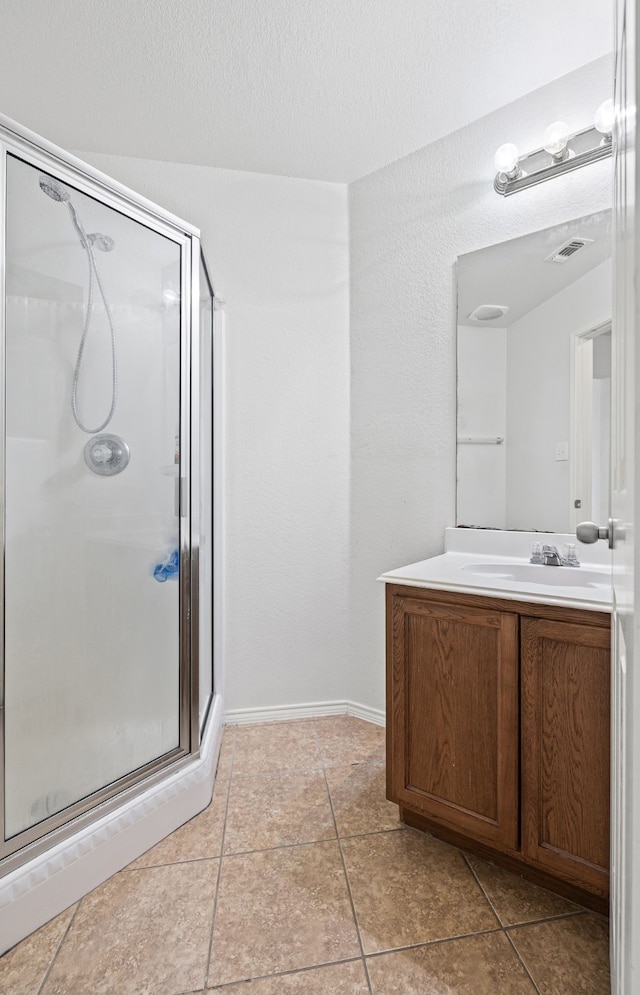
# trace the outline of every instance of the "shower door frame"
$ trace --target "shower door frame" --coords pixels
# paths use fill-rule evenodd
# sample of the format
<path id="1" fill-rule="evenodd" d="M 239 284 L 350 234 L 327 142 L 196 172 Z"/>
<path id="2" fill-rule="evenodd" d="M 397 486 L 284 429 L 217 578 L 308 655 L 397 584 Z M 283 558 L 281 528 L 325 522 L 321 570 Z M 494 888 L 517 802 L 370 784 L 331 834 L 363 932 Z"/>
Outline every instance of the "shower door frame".
<path id="1" fill-rule="evenodd" d="M 124 803 L 198 758 L 200 742 L 199 717 L 199 586 L 200 400 L 200 261 L 204 268 L 210 289 L 212 284 L 201 247 L 199 230 L 0 114 L 0 505 L 0 732 L 0 878 Z M 5 581 L 5 475 L 6 278 L 6 232 L 7 158 L 9 154 L 45 172 L 179 245 L 180 253 L 180 475 L 178 479 L 179 524 L 179 746 L 96 791 L 5 841 L 5 697 L 4 591 Z"/>

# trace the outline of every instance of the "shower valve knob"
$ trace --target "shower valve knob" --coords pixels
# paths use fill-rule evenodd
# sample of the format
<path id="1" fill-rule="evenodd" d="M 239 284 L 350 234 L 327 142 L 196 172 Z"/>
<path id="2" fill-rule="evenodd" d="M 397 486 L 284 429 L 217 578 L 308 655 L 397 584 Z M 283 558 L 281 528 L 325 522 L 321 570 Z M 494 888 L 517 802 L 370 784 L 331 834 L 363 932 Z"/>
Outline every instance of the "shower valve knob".
<path id="1" fill-rule="evenodd" d="M 93 450 L 93 458 L 95 462 L 104 464 L 110 461 L 114 458 L 113 450 L 104 444 L 103 446 L 95 446 Z"/>
<path id="2" fill-rule="evenodd" d="M 99 475 L 108 476 L 117 474 L 124 470 L 129 463 L 130 453 L 127 443 L 119 437 L 111 434 L 97 435 L 88 441 L 84 450 L 84 457 L 86 465 L 95 473 Z"/>

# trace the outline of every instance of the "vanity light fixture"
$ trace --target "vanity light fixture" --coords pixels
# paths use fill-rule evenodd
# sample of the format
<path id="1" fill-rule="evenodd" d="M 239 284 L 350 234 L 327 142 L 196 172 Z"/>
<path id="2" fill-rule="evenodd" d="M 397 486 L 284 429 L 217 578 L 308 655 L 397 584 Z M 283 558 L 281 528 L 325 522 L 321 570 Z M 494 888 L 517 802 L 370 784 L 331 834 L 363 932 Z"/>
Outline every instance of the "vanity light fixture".
<path id="1" fill-rule="evenodd" d="M 570 129 L 564 122 L 558 121 L 549 126 L 546 130 L 543 137 L 543 147 L 546 152 L 550 154 L 555 164 L 566 160 L 569 156 L 568 142 L 570 135 Z"/>
<path id="2" fill-rule="evenodd" d="M 604 136 L 603 141 L 611 142 L 615 115 L 613 100 L 609 99 L 599 106 L 594 117 L 594 126 L 596 130 Z"/>
<path id="3" fill-rule="evenodd" d="M 614 109 L 612 100 L 606 100 L 596 111 L 593 125 L 583 130 L 571 133 L 568 125 L 560 121 L 552 123 L 544 133 L 542 147 L 520 157 L 517 147 L 510 143 L 500 146 L 495 155 L 494 164 L 496 171 L 493 188 L 503 197 L 545 181 L 557 175 L 568 172 L 612 155 L 612 135 L 614 124 Z"/>

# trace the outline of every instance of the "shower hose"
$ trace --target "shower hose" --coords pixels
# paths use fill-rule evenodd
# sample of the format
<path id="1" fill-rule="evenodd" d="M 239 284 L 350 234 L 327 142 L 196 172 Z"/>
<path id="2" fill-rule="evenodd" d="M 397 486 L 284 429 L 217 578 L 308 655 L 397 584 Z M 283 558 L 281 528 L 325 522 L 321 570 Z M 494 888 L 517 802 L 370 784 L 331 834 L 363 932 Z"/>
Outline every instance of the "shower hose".
<path id="1" fill-rule="evenodd" d="M 93 435 L 101 431 L 109 424 L 116 408 L 118 382 L 117 365 L 117 352 L 114 321 L 95 258 L 93 247 L 93 242 L 100 239 L 104 240 L 105 247 L 112 248 L 113 242 L 107 236 L 86 234 L 69 198 L 67 205 L 73 225 L 82 247 L 86 251 L 89 273 L 88 292 L 81 340 L 79 346 L 74 370 L 71 395 L 72 414 L 77 425 L 83 432 Z M 82 421 L 78 412 L 77 396 L 83 358 L 92 322 L 94 293 L 96 283 L 103 302 L 110 333 L 112 368 L 112 393 L 111 404 L 106 418 L 96 427 L 87 427 Z"/>

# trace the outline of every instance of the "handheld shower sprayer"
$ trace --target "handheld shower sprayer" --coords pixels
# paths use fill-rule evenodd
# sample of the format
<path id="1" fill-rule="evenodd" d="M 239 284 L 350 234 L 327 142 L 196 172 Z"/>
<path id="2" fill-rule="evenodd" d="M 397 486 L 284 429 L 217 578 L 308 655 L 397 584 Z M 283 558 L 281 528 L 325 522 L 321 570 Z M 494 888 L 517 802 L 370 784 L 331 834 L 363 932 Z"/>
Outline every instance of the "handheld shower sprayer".
<path id="1" fill-rule="evenodd" d="M 39 179 L 39 185 L 42 191 L 55 202 L 66 204 L 70 215 L 71 221 L 81 246 L 86 252 L 89 270 L 89 278 L 87 300 L 81 340 L 79 346 L 74 370 L 71 395 L 71 408 L 74 419 L 78 427 L 84 432 L 91 435 L 101 432 L 110 422 L 116 407 L 118 382 L 117 367 L 117 353 L 114 322 L 95 258 L 93 249 L 97 248 L 105 252 L 113 251 L 115 244 L 113 238 L 100 232 L 86 233 L 72 203 L 70 193 L 66 186 L 55 178 L 43 173 Z M 81 420 L 77 408 L 77 397 L 82 361 L 90 329 L 93 312 L 94 280 L 97 285 L 105 310 L 111 339 L 112 375 L 112 395 L 110 409 L 105 419 L 95 428 L 87 428 Z"/>
<path id="2" fill-rule="evenodd" d="M 68 190 L 61 182 L 54 178 L 44 174 L 40 176 L 39 183 L 41 190 L 54 201 L 66 203 L 70 202 L 70 195 Z"/>

